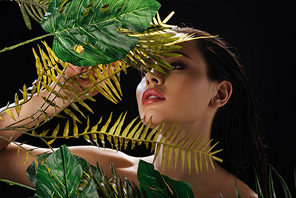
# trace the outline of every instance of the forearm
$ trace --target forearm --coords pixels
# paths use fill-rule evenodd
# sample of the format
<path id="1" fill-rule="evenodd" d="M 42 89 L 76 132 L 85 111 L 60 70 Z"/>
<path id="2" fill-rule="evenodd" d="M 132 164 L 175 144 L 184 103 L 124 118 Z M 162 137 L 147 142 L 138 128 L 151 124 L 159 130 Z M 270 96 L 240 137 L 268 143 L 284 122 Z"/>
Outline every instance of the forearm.
<path id="1" fill-rule="evenodd" d="M 40 124 L 44 119 L 42 113 L 40 109 L 46 113 L 46 117 L 51 117 L 56 111 L 60 111 L 64 105 L 68 105 L 70 101 L 61 99 L 55 96 L 55 94 L 51 93 L 46 90 L 40 92 L 38 96 L 35 94 L 28 103 L 23 104 L 19 116 L 17 116 L 15 108 L 10 108 L 11 112 L 15 115 L 15 121 L 5 112 L 0 115 L 5 121 L 0 120 L 0 151 L 5 148 L 6 148 L 9 142 L 6 140 L 11 138 L 11 141 L 13 141 L 23 134 L 26 128 L 30 128 L 35 127 L 37 120 Z M 83 68 L 75 66 L 71 65 L 65 71 L 66 76 L 69 77 L 79 74 L 87 70 L 88 67 Z M 80 87 L 87 87 L 91 85 L 91 81 L 82 79 L 76 79 L 76 82 L 80 85 L 74 85 L 68 82 L 67 84 L 73 87 L 79 94 L 83 91 Z M 57 108 L 46 103 L 42 96 L 54 102 L 56 106 L 61 108 Z M 60 87 L 53 83 L 50 88 L 57 92 L 60 92 Z M 73 99 L 76 97 L 75 92 L 67 90 L 67 94 Z M 66 80 L 58 77 L 60 82 L 64 82 Z M 95 92 L 90 95 L 94 95 L 99 92 Z M 65 95 L 62 91 L 60 94 Z M 85 97 L 80 97 L 83 99 Z"/>
<path id="2" fill-rule="evenodd" d="M 11 144 L 2 150 L 0 152 L 0 158 L 1 162 L 0 167 L 0 177 L 1 179 L 5 179 L 16 182 L 24 184 L 30 186 L 32 186 L 32 184 L 28 179 L 26 176 L 26 170 L 30 163 L 34 160 L 32 156 L 29 156 L 25 164 L 24 163 L 26 158 L 26 154 L 24 150 L 20 149 L 19 157 L 17 154 L 17 149 L 18 149 L 16 145 Z"/>
<path id="3" fill-rule="evenodd" d="M 33 184 L 31 183 L 26 175 L 26 171 L 29 165 L 33 162 L 34 158 L 31 154 L 36 155 L 50 151 L 51 150 L 41 148 L 35 149 L 35 147 L 25 144 L 21 146 L 28 150 L 36 149 L 30 152 L 32 153 L 27 155 L 26 150 L 22 149 L 18 150 L 18 146 L 14 144 L 11 144 L 4 149 L 0 151 L 0 177 L 1 179 L 5 179 L 23 184 L 29 186 L 33 187 Z"/>
<path id="4" fill-rule="evenodd" d="M 47 98 L 50 93 L 45 90 L 40 92 L 38 96 L 36 94 L 26 103 L 22 105 L 21 110 L 19 116 L 18 116 L 14 107 L 9 110 L 14 114 L 15 120 L 14 120 L 5 112 L 0 115 L 4 119 L 0 121 L 0 150 L 4 149 L 4 148 L 10 143 L 6 140 L 11 138 L 11 141 L 13 141 L 23 134 L 26 128 L 30 128 L 35 126 L 38 119 L 39 123 L 45 120 L 44 119 L 40 111 L 38 112 L 41 108 L 46 114 L 49 117 L 53 115 L 56 108 L 47 104 L 43 105 L 45 102 L 42 97 Z M 63 102 L 62 99 L 55 98 L 54 101 L 57 106 L 62 106 Z M 54 96 L 52 93 L 50 98 L 48 98 L 52 100 Z"/>

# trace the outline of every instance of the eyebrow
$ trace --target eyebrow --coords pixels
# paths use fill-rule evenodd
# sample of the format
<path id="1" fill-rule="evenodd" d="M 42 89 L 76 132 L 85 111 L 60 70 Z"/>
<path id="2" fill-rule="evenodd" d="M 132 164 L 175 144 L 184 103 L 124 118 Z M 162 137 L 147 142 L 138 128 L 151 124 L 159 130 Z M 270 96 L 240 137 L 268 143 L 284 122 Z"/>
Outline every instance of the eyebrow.
<path id="1" fill-rule="evenodd" d="M 191 59 L 188 55 L 181 52 L 173 51 L 172 53 L 180 54 L 190 59 Z"/>

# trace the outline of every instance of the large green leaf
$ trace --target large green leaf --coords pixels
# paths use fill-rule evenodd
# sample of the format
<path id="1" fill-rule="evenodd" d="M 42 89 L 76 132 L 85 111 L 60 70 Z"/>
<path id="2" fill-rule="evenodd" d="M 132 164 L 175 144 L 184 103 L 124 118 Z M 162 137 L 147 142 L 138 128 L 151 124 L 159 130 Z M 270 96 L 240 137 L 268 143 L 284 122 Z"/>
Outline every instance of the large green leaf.
<path id="1" fill-rule="evenodd" d="M 178 181 L 171 179 L 165 175 L 161 175 L 158 171 L 154 170 L 154 166 L 151 164 L 140 160 L 138 168 L 137 176 L 138 180 L 140 183 L 140 188 L 143 192 L 143 188 L 149 197 L 168 197 L 185 198 L 194 197 L 194 196 L 191 185 L 185 182 Z M 170 191 L 170 188 L 173 192 L 173 195 Z M 168 186 L 166 184 L 167 182 Z"/>
<path id="2" fill-rule="evenodd" d="M 28 178 L 32 183 L 35 187 L 36 185 L 36 176 L 38 168 L 39 165 L 40 166 L 41 165 L 40 162 L 44 160 L 50 155 L 53 153 L 45 153 L 38 157 L 39 164 L 37 165 L 35 161 L 32 162 L 27 169 L 26 172 Z M 83 171 L 87 173 L 88 174 L 90 174 L 88 164 L 88 162 L 82 158 L 78 156 L 74 155 L 74 156 L 77 161 L 82 167 Z M 97 179 L 100 182 L 102 182 L 101 176 L 97 168 L 91 165 L 90 165 L 92 169 L 93 173 L 93 174 Z"/>
<path id="3" fill-rule="evenodd" d="M 52 197 L 54 193 L 58 197 L 98 197 L 95 184 L 92 178 L 88 181 L 86 186 L 78 196 L 76 195 L 79 185 L 80 185 L 83 172 L 83 169 L 86 169 L 87 165 L 86 164 L 84 168 L 80 165 L 86 163 L 83 159 L 75 157 L 67 147 L 64 144 L 60 149 L 53 153 L 48 156 L 45 161 L 45 165 L 39 165 L 36 176 L 36 180 L 35 184 L 36 188 L 35 197 Z M 35 173 L 31 171 L 30 173 Z"/>
<path id="4" fill-rule="evenodd" d="M 158 2 L 154 0 L 74 0 L 70 1 L 56 0 L 50 0 L 49 7 L 45 16 L 41 23 L 42 28 L 46 31 L 54 35 L 53 50 L 57 57 L 66 62 L 70 62 L 75 65 L 80 66 L 86 66 L 95 65 L 98 60 L 99 65 L 104 57 L 105 64 L 124 58 L 129 51 L 137 44 L 138 38 L 128 36 L 119 32 L 117 29 L 122 28 L 137 32 L 145 32 L 160 6 Z M 84 47 L 84 53 L 78 53 L 73 48 L 78 45 Z M 61 9 L 59 9 L 62 2 Z"/>
<path id="5" fill-rule="evenodd" d="M 38 165 L 37 165 L 34 160 L 29 166 L 26 171 L 26 174 L 28 178 L 32 183 L 35 187 L 36 185 L 36 176 L 38 168 L 39 162 Z M 50 154 L 51 156 L 51 153 L 45 153 L 47 154 L 42 154 L 42 155 L 38 157 L 38 161 L 41 162 L 41 161 L 46 159 Z"/>
<path id="6" fill-rule="evenodd" d="M 91 178 L 88 183 L 86 187 L 83 190 L 77 197 L 78 198 L 95 198 L 99 197 L 98 195 L 96 186 L 94 182 L 93 178 Z"/>
<path id="7" fill-rule="evenodd" d="M 168 185 L 173 192 L 174 193 L 174 197 L 178 197 L 183 198 L 183 197 L 185 198 L 194 197 L 192 186 L 189 183 L 178 181 L 171 179 L 167 176 L 163 175 L 163 177 Z"/>
<path id="8" fill-rule="evenodd" d="M 51 198 L 54 193 L 59 197 L 66 197 L 66 194 L 60 189 L 58 185 L 55 181 L 50 175 L 49 172 L 45 166 L 40 166 L 38 169 L 38 171 L 36 177 L 36 191 L 34 195 L 34 197 L 41 198 Z"/>

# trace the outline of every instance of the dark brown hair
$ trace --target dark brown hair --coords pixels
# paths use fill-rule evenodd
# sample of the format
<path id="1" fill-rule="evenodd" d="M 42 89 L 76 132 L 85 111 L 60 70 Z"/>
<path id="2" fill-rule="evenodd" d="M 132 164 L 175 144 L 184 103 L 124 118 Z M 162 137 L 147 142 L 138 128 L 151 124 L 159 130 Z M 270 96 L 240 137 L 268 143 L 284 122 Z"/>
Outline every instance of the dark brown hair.
<path id="1" fill-rule="evenodd" d="M 254 190 L 255 188 L 255 178 L 254 167 L 256 170 L 263 190 L 266 194 L 266 160 L 264 152 L 264 145 L 262 142 L 262 135 L 258 130 L 257 117 L 252 97 L 243 67 L 239 62 L 235 54 L 231 52 L 230 47 L 224 40 L 219 37 L 210 38 L 196 39 L 195 41 L 198 49 L 207 64 L 207 74 L 210 80 L 215 81 L 228 81 L 232 84 L 233 92 L 231 97 L 226 105 L 218 109 L 213 121 L 211 131 L 211 137 L 215 142 L 219 141 L 219 148 L 216 149 L 222 148 L 223 150 L 219 156 L 223 159 L 222 167 L 243 181 Z M 181 33 L 193 34 L 194 37 L 212 36 L 209 33 L 199 30 L 191 28 L 179 28 L 174 31 Z"/>

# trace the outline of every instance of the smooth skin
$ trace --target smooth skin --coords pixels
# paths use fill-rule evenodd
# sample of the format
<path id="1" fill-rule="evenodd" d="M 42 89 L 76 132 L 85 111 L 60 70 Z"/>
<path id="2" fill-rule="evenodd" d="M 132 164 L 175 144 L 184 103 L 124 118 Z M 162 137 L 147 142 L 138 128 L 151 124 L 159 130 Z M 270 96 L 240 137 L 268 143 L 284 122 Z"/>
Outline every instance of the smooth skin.
<path id="1" fill-rule="evenodd" d="M 205 142 L 209 142 L 212 122 L 217 109 L 225 105 L 231 96 L 232 92 L 232 85 L 228 81 L 216 82 L 211 82 L 207 76 L 206 64 L 193 41 L 189 41 L 180 44 L 182 49 L 175 51 L 184 55 L 180 57 L 168 58 L 163 58 L 174 67 L 174 70 L 166 70 L 167 74 L 152 70 L 153 75 L 149 73 L 145 74 L 138 86 L 136 93 L 140 117 L 145 119 L 146 124 L 152 115 L 152 122 L 151 127 L 153 128 L 160 124 L 165 118 L 167 120 L 163 130 L 164 132 L 173 121 L 178 122 L 178 129 L 184 128 L 179 136 L 179 140 L 189 133 L 195 131 L 191 141 L 193 141 L 201 132 L 201 138 L 205 137 Z M 162 151 L 157 157 L 154 164 L 155 169 L 173 179 L 187 182 L 191 184 L 196 197 L 216 198 L 220 197 L 219 191 L 225 197 L 236 197 L 235 188 L 235 177 L 224 169 L 214 160 L 215 171 L 210 167 L 207 172 L 204 162 L 202 162 L 203 170 L 197 175 L 194 167 L 194 161 L 191 165 L 191 175 L 185 162 L 184 171 L 182 175 L 181 166 L 181 158 L 179 154 L 176 171 L 172 162 L 169 166 L 169 172 L 167 172 L 167 157 L 166 155 L 163 170 L 161 167 Z M 139 159 L 152 163 L 154 156 L 150 156 L 142 158 L 137 158 L 109 149 L 104 149 L 93 146 L 75 146 L 69 147 L 73 154 L 83 158 L 93 165 L 98 161 L 103 168 L 109 178 L 112 176 L 109 166 L 110 161 L 114 164 L 116 169 L 121 177 L 125 177 L 139 185 L 136 176 Z M 13 144 L 8 145 L 8 142 L 0 138 L 0 178 L 7 179 L 25 184 L 25 185 L 32 186 L 25 173 L 28 166 L 34 160 L 31 155 L 24 165 L 23 163 L 26 157 L 25 151 L 21 150 L 18 158 L 17 153 L 17 147 Z M 43 102 L 41 97 L 34 96 L 31 101 L 23 106 L 19 119 L 25 118 L 36 110 Z M 147 104 L 143 104 L 142 98 L 144 91 L 154 88 L 166 98 L 163 100 L 152 100 Z M 244 184 L 241 180 L 237 179 L 238 188 L 242 197 L 258 197 L 246 184 Z M 13 133 L 13 141 L 22 134 L 15 131 L 1 131 L 0 135 L 9 139 Z M 66 69 L 67 77 L 82 72 L 79 68 L 71 65 Z M 14 122 L 6 113 L 1 115 L 5 121 L 0 121 L 0 127 L 6 126 Z M 51 152 L 47 149 L 39 148 L 31 152 L 35 155 L 45 152 Z M 88 86 L 92 82 L 85 80 L 79 82 L 81 86 Z M 49 108 L 46 113 L 53 115 L 53 108 Z M 48 92 L 45 91 L 40 95 L 47 96 Z M 24 145 L 28 150 L 33 146 Z M 59 105 L 61 101 L 56 100 Z M 190 140 L 187 145 L 191 144 Z"/>

